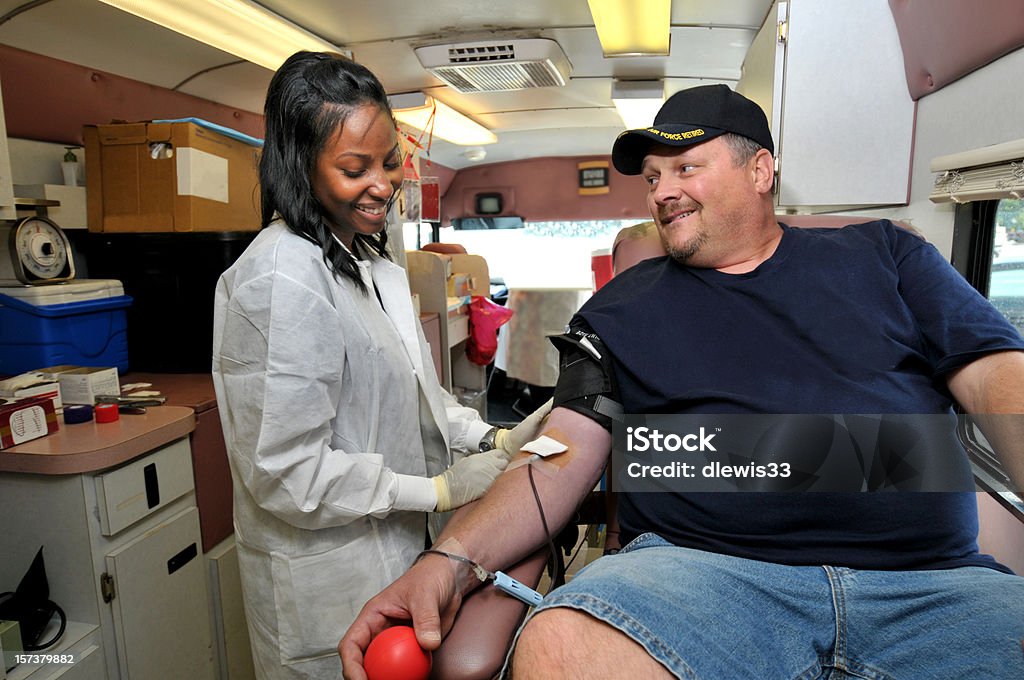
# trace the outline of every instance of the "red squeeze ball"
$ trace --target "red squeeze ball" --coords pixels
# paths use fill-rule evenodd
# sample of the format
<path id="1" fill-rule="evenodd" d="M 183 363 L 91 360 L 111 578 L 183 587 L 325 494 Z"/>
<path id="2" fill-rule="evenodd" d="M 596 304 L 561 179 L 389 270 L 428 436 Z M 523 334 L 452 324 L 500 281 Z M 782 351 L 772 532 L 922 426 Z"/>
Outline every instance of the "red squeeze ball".
<path id="1" fill-rule="evenodd" d="M 394 626 L 383 631 L 372 640 L 364 656 L 364 667 L 369 680 L 428 680 L 432 664 L 431 653 L 421 648 L 416 639 L 414 629 L 408 626 Z"/>

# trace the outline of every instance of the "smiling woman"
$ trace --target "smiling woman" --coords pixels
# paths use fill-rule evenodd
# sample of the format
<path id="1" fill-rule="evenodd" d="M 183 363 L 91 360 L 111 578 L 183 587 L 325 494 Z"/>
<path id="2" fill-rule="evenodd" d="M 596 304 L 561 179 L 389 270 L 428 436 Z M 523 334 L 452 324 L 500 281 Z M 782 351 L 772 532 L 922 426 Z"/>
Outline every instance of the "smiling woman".
<path id="1" fill-rule="evenodd" d="M 336 134 L 330 139 L 318 156 L 312 182 L 313 194 L 323 209 L 325 221 L 329 224 L 332 232 L 350 251 L 356 233 L 371 236 L 380 233 L 384 225 L 389 207 L 402 183 L 403 178 L 401 156 L 394 122 L 388 111 L 374 104 L 363 104 L 354 109 Z"/>
<path id="2" fill-rule="evenodd" d="M 374 253 L 384 256 L 387 239 L 382 216 L 360 230 L 351 225 L 358 204 L 362 207 L 361 216 L 385 206 L 395 197 L 401 179 L 400 162 L 395 126 L 383 87 L 368 69 L 336 54 L 301 52 L 288 59 L 270 83 L 265 109 L 266 141 L 260 163 L 262 228 L 281 218 L 292 231 L 322 248 L 324 261 L 335 274 L 350 278 L 361 290 L 367 290 L 356 265 L 356 256 Z"/>
<path id="3" fill-rule="evenodd" d="M 408 567 L 427 541 L 427 512 L 450 510 L 479 497 L 508 462 L 503 448 L 480 453 L 481 442 L 498 434 L 476 411 L 459 405 L 439 384 L 429 350 L 414 312 L 406 273 L 386 255 L 386 216 L 403 178 L 395 124 L 380 82 L 364 67 L 336 54 L 299 52 L 288 59 L 271 81 L 266 102 L 267 136 L 260 167 L 263 230 L 218 282 L 214 308 L 213 375 L 233 481 L 236 543 L 256 676 L 277 679 L 338 677 L 337 642 L 364 603 Z"/>

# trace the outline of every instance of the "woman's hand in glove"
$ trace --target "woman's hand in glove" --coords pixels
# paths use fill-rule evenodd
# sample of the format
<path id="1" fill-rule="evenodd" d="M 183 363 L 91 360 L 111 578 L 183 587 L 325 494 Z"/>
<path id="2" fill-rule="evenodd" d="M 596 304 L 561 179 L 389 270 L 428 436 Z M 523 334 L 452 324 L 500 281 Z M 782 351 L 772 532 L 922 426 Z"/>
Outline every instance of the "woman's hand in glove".
<path id="1" fill-rule="evenodd" d="M 552 408 L 553 399 L 549 399 L 520 423 L 511 429 L 499 429 L 495 436 L 495 444 L 497 448 L 504 450 L 509 457 L 516 455 L 524 445 L 537 438 L 542 428 L 544 421 Z"/>
<path id="2" fill-rule="evenodd" d="M 441 474 L 432 478 L 437 496 L 436 512 L 443 512 L 454 509 L 479 498 L 490 486 L 494 480 L 508 465 L 508 456 L 504 450 L 497 448 L 491 451 L 476 454 L 460 459 Z"/>

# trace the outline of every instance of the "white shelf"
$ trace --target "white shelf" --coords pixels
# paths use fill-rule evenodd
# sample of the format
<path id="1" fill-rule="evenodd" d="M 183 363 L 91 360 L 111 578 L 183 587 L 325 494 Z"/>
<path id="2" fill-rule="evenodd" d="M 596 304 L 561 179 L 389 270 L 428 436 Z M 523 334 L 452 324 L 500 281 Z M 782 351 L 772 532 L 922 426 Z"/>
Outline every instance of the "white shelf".
<path id="1" fill-rule="evenodd" d="M 468 338 L 468 315 L 462 315 L 457 318 L 448 320 L 448 344 L 449 350 Z"/>
<path id="2" fill-rule="evenodd" d="M 68 621 L 61 640 L 55 646 L 36 652 L 27 652 L 28 654 L 51 655 L 74 655 L 77 663 L 80 656 L 91 653 L 87 638 L 100 629 L 97 625 L 72 621 Z M 26 680 L 41 669 L 47 669 L 56 672 L 62 669 L 62 665 L 54 664 L 29 663 L 16 666 L 7 676 L 8 680 Z M 40 638 L 43 641 L 51 639 L 56 633 L 59 627 L 58 619 L 54 617 L 50 622 Z"/>
<path id="3" fill-rule="evenodd" d="M 411 291 L 419 296 L 420 312 L 425 313 L 438 313 L 441 320 L 440 335 L 441 355 L 441 369 L 439 380 L 445 389 L 454 393 L 464 390 L 468 393 L 480 393 L 486 389 L 486 368 L 470 362 L 466 355 L 466 344 L 469 332 L 469 318 L 467 313 L 449 319 L 447 287 L 448 278 L 453 274 L 469 274 L 472 278 L 471 295 L 489 296 L 489 273 L 486 261 L 481 256 L 466 254 L 442 255 L 426 251 L 406 251 L 406 259 Z M 476 399 L 470 405 L 480 411 L 482 417 L 486 418 L 486 399 Z"/>

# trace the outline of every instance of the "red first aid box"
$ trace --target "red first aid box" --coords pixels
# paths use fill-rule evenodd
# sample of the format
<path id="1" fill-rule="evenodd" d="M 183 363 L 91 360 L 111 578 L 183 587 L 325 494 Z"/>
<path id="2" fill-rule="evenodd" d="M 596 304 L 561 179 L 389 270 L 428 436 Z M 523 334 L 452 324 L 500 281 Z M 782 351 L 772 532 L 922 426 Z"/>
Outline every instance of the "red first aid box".
<path id="1" fill-rule="evenodd" d="M 42 437 L 57 431 L 59 427 L 53 399 L 49 397 L 33 397 L 0 404 L 0 450 Z"/>

